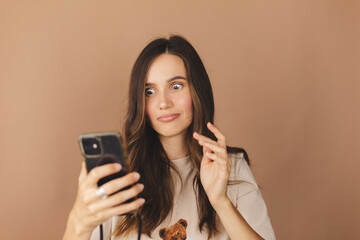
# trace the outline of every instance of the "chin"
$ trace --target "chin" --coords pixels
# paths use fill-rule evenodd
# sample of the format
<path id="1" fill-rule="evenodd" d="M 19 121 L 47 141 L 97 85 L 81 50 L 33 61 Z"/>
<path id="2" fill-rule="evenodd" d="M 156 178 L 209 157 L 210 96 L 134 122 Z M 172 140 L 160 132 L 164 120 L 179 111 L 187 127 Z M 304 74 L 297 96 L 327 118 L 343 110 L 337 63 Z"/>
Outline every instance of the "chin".
<path id="1" fill-rule="evenodd" d="M 168 127 L 164 129 L 165 128 L 157 129 L 153 129 L 160 135 L 158 136 L 167 137 L 172 137 L 181 135 L 185 135 L 187 130 L 188 126 L 181 127 L 177 126 L 177 127 L 172 126 L 168 126 Z"/>
<path id="2" fill-rule="evenodd" d="M 173 131 L 159 131 L 159 132 L 157 131 L 159 135 L 159 136 L 164 137 L 171 137 L 178 136 L 184 134 L 185 134 L 186 131 L 185 130 L 177 131 L 171 130 Z"/>

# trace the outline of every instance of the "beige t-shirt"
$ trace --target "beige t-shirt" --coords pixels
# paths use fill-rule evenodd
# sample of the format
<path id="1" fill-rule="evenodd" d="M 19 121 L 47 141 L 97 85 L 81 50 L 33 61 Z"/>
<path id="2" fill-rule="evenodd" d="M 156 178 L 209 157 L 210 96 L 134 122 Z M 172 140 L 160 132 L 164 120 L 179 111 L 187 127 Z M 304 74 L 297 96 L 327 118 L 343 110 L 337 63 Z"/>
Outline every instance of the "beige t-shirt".
<path id="1" fill-rule="evenodd" d="M 237 154 L 229 154 L 232 161 L 232 168 L 229 180 L 240 180 L 242 183 L 227 186 L 227 194 L 231 201 L 251 227 L 261 236 L 267 240 L 272 240 L 276 238 L 268 215 L 266 206 L 259 189 L 248 165 L 241 152 Z M 151 238 L 142 233 L 141 240 L 161 240 L 159 233 L 161 228 L 173 229 L 175 224 L 181 219 L 186 221 L 187 224 L 177 225 L 180 231 L 186 231 L 187 240 L 207 240 L 207 230 L 200 233 L 198 229 L 199 221 L 197 209 L 196 196 L 192 184 L 194 173 L 189 157 L 179 159 L 172 161 L 179 172 L 181 176 L 181 180 L 177 177 L 175 181 L 184 181 L 182 190 L 180 184 L 176 184 L 174 209 L 172 215 L 167 217 L 167 219 L 154 230 Z M 104 239 L 109 239 L 112 232 L 120 221 L 122 217 L 116 216 L 107 220 L 103 225 Z M 230 239 L 220 221 L 218 223 L 219 234 L 215 235 L 212 239 L 221 240 L 228 240 Z M 137 231 L 124 237 L 118 238 L 111 237 L 111 240 L 119 239 L 126 240 L 132 240 L 137 239 Z M 91 240 L 99 240 L 99 227 L 97 227 L 92 234 Z M 171 234 L 171 230 L 170 232 L 166 234 Z M 180 237 L 178 240 L 182 240 Z"/>

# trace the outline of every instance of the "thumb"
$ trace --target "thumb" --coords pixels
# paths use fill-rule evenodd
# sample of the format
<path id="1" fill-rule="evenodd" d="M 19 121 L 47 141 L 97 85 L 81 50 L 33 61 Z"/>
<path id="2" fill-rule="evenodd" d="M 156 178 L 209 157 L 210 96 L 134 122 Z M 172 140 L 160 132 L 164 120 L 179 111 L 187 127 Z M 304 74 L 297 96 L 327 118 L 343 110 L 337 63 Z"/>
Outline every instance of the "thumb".
<path id="1" fill-rule="evenodd" d="M 209 148 L 205 147 L 203 147 L 203 157 L 202 162 L 205 163 L 209 163 L 213 161 L 205 154 L 208 152 L 212 153 L 211 152 L 211 150 Z"/>

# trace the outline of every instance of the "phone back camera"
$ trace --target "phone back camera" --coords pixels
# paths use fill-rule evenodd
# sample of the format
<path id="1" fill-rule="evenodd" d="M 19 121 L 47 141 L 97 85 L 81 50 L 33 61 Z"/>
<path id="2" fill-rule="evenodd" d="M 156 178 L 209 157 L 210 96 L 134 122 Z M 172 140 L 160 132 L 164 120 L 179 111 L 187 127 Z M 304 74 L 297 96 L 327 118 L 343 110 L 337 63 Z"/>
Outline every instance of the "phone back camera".
<path id="1" fill-rule="evenodd" d="M 87 155 L 97 155 L 101 154 L 100 141 L 95 138 L 85 138 L 87 139 L 82 139 L 84 149 L 84 153 Z"/>

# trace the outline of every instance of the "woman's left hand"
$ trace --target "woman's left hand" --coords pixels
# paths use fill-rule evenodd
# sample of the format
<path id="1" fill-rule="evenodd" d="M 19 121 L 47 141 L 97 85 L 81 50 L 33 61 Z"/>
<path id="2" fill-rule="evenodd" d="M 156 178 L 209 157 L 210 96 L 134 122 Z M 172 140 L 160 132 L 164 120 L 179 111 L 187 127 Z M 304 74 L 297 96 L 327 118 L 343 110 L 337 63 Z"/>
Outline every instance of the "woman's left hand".
<path id="1" fill-rule="evenodd" d="M 227 152 L 226 146 L 225 137 L 216 127 L 209 122 L 207 125 L 208 129 L 213 133 L 217 139 L 217 142 L 209 138 L 194 132 L 193 136 L 203 148 L 203 156 L 200 167 L 200 179 L 202 184 L 211 204 L 215 209 L 215 206 L 224 201 L 228 200 L 226 192 L 229 177 L 231 168 L 231 160 Z"/>

